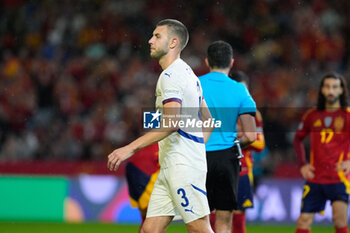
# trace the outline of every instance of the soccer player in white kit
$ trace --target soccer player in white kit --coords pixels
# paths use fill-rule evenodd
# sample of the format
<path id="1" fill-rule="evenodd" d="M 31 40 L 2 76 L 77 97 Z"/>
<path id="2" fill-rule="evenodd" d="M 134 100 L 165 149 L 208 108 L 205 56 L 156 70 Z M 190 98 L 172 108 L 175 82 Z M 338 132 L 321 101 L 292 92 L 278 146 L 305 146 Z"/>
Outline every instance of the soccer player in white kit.
<path id="1" fill-rule="evenodd" d="M 175 215 L 179 214 L 185 223 L 189 233 L 212 233 L 208 218 L 209 210 L 205 186 L 207 166 L 206 164 L 205 145 L 213 129 L 209 126 L 204 132 L 200 129 L 191 131 L 176 124 L 180 120 L 182 115 L 194 115 L 195 120 L 205 121 L 211 118 L 209 110 L 202 96 L 202 90 L 199 80 L 192 70 L 180 57 L 181 52 L 188 42 L 188 32 L 186 28 L 181 22 L 171 19 L 165 19 L 158 23 L 152 37 L 149 41 L 151 57 L 157 59 L 163 70 L 158 80 L 156 91 L 156 107 L 162 114 L 162 121 L 167 122 L 174 122 L 166 127 L 162 127 L 160 130 L 154 129 L 124 147 L 116 149 L 108 156 L 108 166 L 110 170 L 117 170 L 121 162 L 132 156 L 135 151 L 159 141 L 159 161 L 161 168 L 151 196 L 146 219 L 141 230 L 144 233 L 164 233 Z M 197 115 L 192 113 L 197 111 Z"/>

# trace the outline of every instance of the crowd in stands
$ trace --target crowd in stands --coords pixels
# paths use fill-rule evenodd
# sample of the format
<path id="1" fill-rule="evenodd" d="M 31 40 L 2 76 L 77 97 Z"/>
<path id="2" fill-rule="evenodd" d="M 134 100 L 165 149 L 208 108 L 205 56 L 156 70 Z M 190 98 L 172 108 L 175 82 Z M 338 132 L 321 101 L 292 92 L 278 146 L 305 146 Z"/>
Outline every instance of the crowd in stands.
<path id="1" fill-rule="evenodd" d="M 300 108 L 314 106 L 317 96 L 317 85 L 322 75 L 329 70 L 339 71 L 348 79 L 350 70 L 350 2 L 346 0 L 249 0 L 245 1 L 233 0 L 186 1 L 182 0 L 157 1 L 153 0 L 91 0 L 63 1 L 45 0 L 39 1 L 5 0 L 0 3 L 0 161 L 45 160 L 101 160 L 116 147 L 124 144 L 142 133 L 142 108 L 153 107 L 155 85 L 161 70 L 157 62 L 149 57 L 148 41 L 157 21 L 164 18 L 175 18 L 180 20 L 189 28 L 190 40 L 181 57 L 189 63 L 198 76 L 208 72 L 204 62 L 207 47 L 210 42 L 221 39 L 229 42 L 234 47 L 235 69 L 244 70 L 251 78 L 250 91 L 263 115 L 268 149 L 270 169 L 282 160 L 294 160 L 294 154 L 291 144 L 291 139 L 300 118 Z"/>

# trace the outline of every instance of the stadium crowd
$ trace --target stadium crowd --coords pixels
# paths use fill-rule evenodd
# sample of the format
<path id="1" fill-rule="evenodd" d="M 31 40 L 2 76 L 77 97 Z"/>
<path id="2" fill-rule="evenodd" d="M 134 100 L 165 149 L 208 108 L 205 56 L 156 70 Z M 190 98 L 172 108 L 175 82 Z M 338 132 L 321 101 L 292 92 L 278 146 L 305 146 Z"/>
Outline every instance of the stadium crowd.
<path id="1" fill-rule="evenodd" d="M 207 46 L 214 40 L 220 39 L 230 42 L 234 50 L 235 69 L 244 70 L 251 78 L 251 93 L 263 115 L 266 141 L 269 152 L 267 172 L 286 160 L 295 160 L 292 139 L 300 119 L 301 108 L 313 106 L 316 101 L 318 85 L 322 74 L 330 70 L 338 71 L 348 78 L 350 70 L 350 2 L 343 0 L 290 0 L 286 1 L 266 0 L 223 0 L 197 1 L 172 0 L 164 1 L 120 0 L 62 1 L 46 0 L 38 1 L 4 0 L 0 4 L 0 161 L 33 160 L 57 160 L 106 159 L 106 155 L 114 148 L 122 145 L 139 135 L 142 128 L 142 107 L 153 107 L 155 83 L 161 70 L 156 61 L 149 58 L 149 46 L 147 42 L 151 35 L 154 23 L 163 18 L 178 18 L 189 28 L 191 38 L 182 58 L 189 63 L 198 76 L 208 72 L 204 60 Z"/>

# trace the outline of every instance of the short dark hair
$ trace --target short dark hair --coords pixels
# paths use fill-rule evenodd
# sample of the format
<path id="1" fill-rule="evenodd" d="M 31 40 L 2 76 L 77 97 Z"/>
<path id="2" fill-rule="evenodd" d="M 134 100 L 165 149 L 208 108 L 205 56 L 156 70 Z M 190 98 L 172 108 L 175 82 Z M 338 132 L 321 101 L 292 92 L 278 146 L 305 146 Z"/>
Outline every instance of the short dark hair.
<path id="1" fill-rule="evenodd" d="M 325 106 L 326 100 L 323 94 L 322 93 L 322 89 L 325 80 L 330 78 L 338 80 L 340 80 L 341 86 L 343 90 L 343 92 L 340 96 L 340 103 L 341 107 L 345 110 L 348 106 L 348 89 L 347 84 L 343 76 L 338 73 L 334 72 L 329 72 L 324 75 L 321 81 L 319 88 L 317 105 L 317 109 L 320 110 L 325 110 Z"/>
<path id="2" fill-rule="evenodd" d="M 207 50 L 207 55 L 209 66 L 212 68 L 229 68 L 231 61 L 233 57 L 233 50 L 230 44 L 224 41 L 218 40 L 220 41 L 216 41 L 209 45 L 208 49 Z"/>
<path id="3" fill-rule="evenodd" d="M 158 22 L 159 23 L 155 26 L 166 26 L 170 29 L 171 33 L 175 34 L 178 37 L 181 50 L 183 50 L 186 46 L 188 42 L 189 38 L 189 34 L 187 29 L 185 25 L 179 21 L 174 19 L 165 19 Z"/>
<path id="4" fill-rule="evenodd" d="M 250 80 L 247 74 L 242 71 L 238 70 L 236 71 L 232 71 L 229 73 L 229 77 L 234 80 L 238 82 L 242 82 L 244 81 L 247 85 L 248 87 L 249 85 L 249 80 Z"/>

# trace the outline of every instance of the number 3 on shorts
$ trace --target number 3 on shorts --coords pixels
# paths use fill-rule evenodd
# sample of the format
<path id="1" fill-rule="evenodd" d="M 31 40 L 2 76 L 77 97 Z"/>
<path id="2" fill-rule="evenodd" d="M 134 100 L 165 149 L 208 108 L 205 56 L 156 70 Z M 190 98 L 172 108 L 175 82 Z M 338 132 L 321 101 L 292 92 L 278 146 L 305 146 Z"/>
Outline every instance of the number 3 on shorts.
<path id="1" fill-rule="evenodd" d="M 186 193 L 184 189 L 182 188 L 181 188 L 177 190 L 177 194 L 183 195 L 180 197 L 185 200 L 184 201 L 184 202 L 181 203 L 182 206 L 185 207 L 189 205 L 189 201 L 187 197 L 186 198 Z"/>

